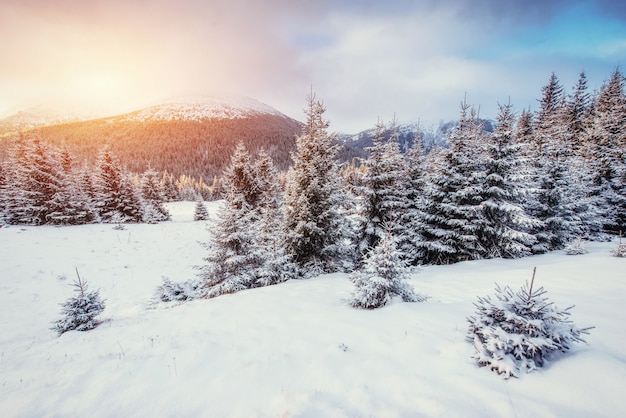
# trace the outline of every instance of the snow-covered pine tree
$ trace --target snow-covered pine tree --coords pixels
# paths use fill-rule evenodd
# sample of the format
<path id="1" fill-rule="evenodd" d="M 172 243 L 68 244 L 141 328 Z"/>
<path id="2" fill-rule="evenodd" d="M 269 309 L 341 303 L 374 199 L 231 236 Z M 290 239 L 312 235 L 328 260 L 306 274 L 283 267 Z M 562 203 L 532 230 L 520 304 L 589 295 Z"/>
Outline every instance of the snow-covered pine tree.
<path id="1" fill-rule="evenodd" d="M 262 263 L 256 274 L 256 286 L 267 286 L 280 283 L 297 276 L 297 266 L 293 261 L 293 256 L 285 250 L 285 228 L 283 208 L 283 191 L 280 186 L 278 172 L 269 154 L 261 149 L 254 165 L 254 169 L 259 187 L 260 196 L 257 207 L 257 219 L 255 224 L 256 242 Z"/>
<path id="2" fill-rule="evenodd" d="M 589 117 L 585 137 L 587 161 L 590 166 L 592 173 L 590 192 L 591 196 L 597 199 L 597 204 L 599 211 L 599 218 L 605 231 L 614 234 L 626 229 L 626 94 L 624 90 L 624 78 L 620 71 L 616 69 L 607 83 L 603 86 L 594 102 L 592 111 Z"/>
<path id="3" fill-rule="evenodd" d="M 5 176 L 5 182 L 3 190 L 4 208 L 4 218 L 7 223 L 12 224 L 26 224 L 33 225 L 38 223 L 31 205 L 30 195 L 27 188 L 27 182 L 30 175 L 32 157 L 31 157 L 34 147 L 33 141 L 23 135 L 19 135 L 9 147 L 6 161 Z"/>
<path id="4" fill-rule="evenodd" d="M 198 292 L 200 297 L 212 298 L 224 294 L 233 293 L 256 286 L 257 271 L 263 262 L 259 255 L 256 239 L 255 223 L 257 222 L 257 213 L 256 208 L 260 195 L 259 186 L 250 160 L 250 156 L 243 144 L 239 144 L 235 150 L 229 166 L 223 174 L 223 182 L 225 202 L 217 214 L 217 221 L 211 231 L 211 240 L 206 246 L 209 251 L 208 255 L 204 260 L 208 263 L 198 268 L 199 272 L 198 276 L 201 282 Z"/>
<path id="5" fill-rule="evenodd" d="M 529 155 L 528 149 L 530 148 L 532 141 L 534 121 L 533 120 L 533 113 L 528 110 L 524 109 L 520 114 L 520 116 L 518 117 L 514 132 L 514 139 L 516 143 L 520 145 L 523 156 Z"/>
<path id="6" fill-rule="evenodd" d="M 24 180 L 23 189 L 27 197 L 29 204 L 28 209 L 31 213 L 34 224 L 40 225 L 48 223 L 50 215 L 58 209 L 52 205 L 56 203 L 55 196 L 58 193 L 63 193 L 63 173 L 58 154 L 53 148 L 36 136 L 33 140 L 33 147 L 29 157 L 28 177 Z"/>
<path id="7" fill-rule="evenodd" d="M 511 104 L 500 105 L 495 131 L 487 137 L 485 161 L 485 182 L 482 206 L 485 219 L 485 225 L 479 232 L 481 245 L 485 250 L 484 256 L 488 258 L 495 257 L 516 258 L 530 255 L 535 238 L 526 231 L 538 225 L 538 221 L 533 219 L 526 214 L 522 205 L 524 200 L 527 174 L 523 172 L 522 156 L 520 151 L 521 147 L 514 140 L 514 116 Z"/>
<path id="8" fill-rule="evenodd" d="M 573 208 L 574 214 L 580 224 L 579 228 L 581 235 L 572 241 L 577 241 L 582 238 L 598 240 L 606 239 L 606 235 L 603 231 L 603 223 L 601 217 L 601 199 L 592 193 L 592 185 L 594 176 L 593 165 L 587 161 L 590 153 L 586 134 L 592 109 L 591 95 L 587 91 L 587 79 L 585 73 L 581 72 L 577 83 L 574 87 L 572 93 L 567 96 L 562 110 L 563 128 L 565 132 L 566 147 L 569 151 L 567 168 L 570 186 L 568 192 L 568 198 L 571 202 L 570 206 Z"/>
<path id="9" fill-rule="evenodd" d="M 206 207 L 204 203 L 200 198 L 196 203 L 194 211 L 194 220 L 197 221 L 204 221 L 209 219 L 209 214 Z"/>
<path id="10" fill-rule="evenodd" d="M 76 271 L 78 279 L 74 283 L 76 295 L 68 299 L 65 303 L 61 304 L 63 317 L 53 323 L 52 330 L 56 331 L 59 335 L 71 330 L 84 331 L 93 329 L 99 324 L 97 317 L 102 313 L 105 308 L 105 300 L 101 299 L 99 291 L 88 291 L 87 283 L 82 280 L 77 269 Z"/>
<path id="11" fill-rule="evenodd" d="M 74 158 L 68 148 L 64 146 L 59 155 L 61 170 L 59 178 L 59 187 L 50 204 L 50 212 L 47 217 L 47 222 L 52 224 L 63 225 L 76 225 L 90 223 L 94 222 L 98 220 L 97 215 L 93 207 L 92 200 L 86 191 L 82 188 L 83 184 L 80 180 L 81 173 L 76 171 L 74 165 Z"/>
<path id="12" fill-rule="evenodd" d="M 424 210 L 424 227 L 422 231 L 423 239 L 419 244 L 420 260 L 427 264 L 450 264 L 456 262 L 481 258 L 485 252 L 478 238 L 479 231 L 484 227 L 484 219 L 481 206 L 484 176 L 484 170 L 480 126 L 473 110 L 464 100 L 461 104 L 461 115 L 458 127 L 450 138 L 450 148 L 442 153 L 442 162 L 437 165 L 438 169 L 429 175 L 430 182 L 426 188 L 427 205 Z"/>
<path id="13" fill-rule="evenodd" d="M 542 88 L 543 95 L 533 131 L 532 145 L 529 150 L 529 157 L 533 162 L 534 188 L 534 196 L 527 200 L 526 209 L 528 214 L 536 218 L 544 224 L 530 232 L 537 238 L 537 242 L 533 247 L 533 252 L 538 253 L 563 248 L 572 238 L 583 234 L 583 225 L 578 212 L 581 202 L 576 199 L 573 186 L 573 171 L 571 163 L 572 150 L 571 135 L 567 121 L 567 109 L 564 104 L 563 90 L 557 77 L 553 72 L 547 85 Z"/>
<path id="14" fill-rule="evenodd" d="M 424 302 L 428 297 L 416 293 L 411 285 L 406 281 L 409 276 L 407 265 L 398 247 L 394 236 L 389 232 L 380 238 L 375 247 L 371 248 L 364 258 L 362 268 L 352 273 L 349 278 L 356 287 L 349 303 L 355 308 L 372 309 L 378 308 L 391 303 L 394 297 L 398 297 L 405 302 Z"/>
<path id="15" fill-rule="evenodd" d="M 587 80 L 586 74 L 582 71 L 579 76 L 578 81 L 571 94 L 567 96 L 565 106 L 565 116 L 571 136 L 572 145 L 572 149 L 574 153 L 579 155 L 584 152 L 584 134 L 586 122 L 592 108 L 591 95 L 588 91 Z"/>
<path id="16" fill-rule="evenodd" d="M 329 122 L 324 119 L 325 107 L 312 93 L 307 97 L 306 120 L 303 134 L 296 138 L 296 152 L 292 155 L 293 163 L 287 176 L 284 204 L 285 209 L 286 239 L 286 248 L 306 276 L 320 272 L 331 272 L 344 269 L 344 262 L 348 257 L 348 250 L 344 242 L 347 234 L 345 213 L 341 210 L 346 194 L 342 192 L 344 186 L 338 169 L 337 156 L 338 146 L 334 135 L 328 133 Z"/>
<path id="17" fill-rule="evenodd" d="M 473 343 L 475 350 L 473 357 L 480 366 L 486 366 L 506 378 L 519 376 L 522 371 L 530 372 L 542 366 L 556 354 L 565 352 L 570 349 L 573 343 L 584 342 L 580 334 L 587 334 L 592 327 L 580 329 L 569 319 L 571 307 L 561 310 L 545 296 L 546 291 L 541 287 L 537 289 L 533 288 L 535 275 L 534 269 L 532 280 L 517 291 L 512 290 L 508 285 L 503 288 L 496 284 L 495 300 L 488 296 L 478 298 L 476 304 L 476 314 L 467 318 L 469 325 L 467 340 Z"/>
<path id="18" fill-rule="evenodd" d="M 358 191 L 361 197 L 359 214 L 358 251 L 363 255 L 376 246 L 378 242 L 386 233 L 384 226 L 389 226 L 393 229 L 395 234 L 399 233 L 401 218 L 406 205 L 406 191 L 401 183 L 405 169 L 405 163 L 395 137 L 396 127 L 395 120 L 392 124 L 391 137 L 386 140 L 384 137 L 385 127 L 382 121 L 377 121 L 372 146 L 365 149 L 369 152 L 369 157 L 363 161 L 361 166 L 362 174 Z"/>
<path id="19" fill-rule="evenodd" d="M 407 151 L 405 155 L 405 168 L 402 177 L 403 181 L 402 184 L 405 189 L 406 205 L 399 221 L 403 229 L 403 233 L 398 239 L 398 246 L 411 266 L 420 264 L 419 253 L 419 249 L 422 244 L 423 237 L 421 232 L 424 228 L 424 212 L 427 202 L 425 194 L 426 184 L 426 176 L 425 161 L 422 151 L 422 141 L 419 127 L 416 132 L 414 141 L 411 147 Z"/>
<path id="20" fill-rule="evenodd" d="M 166 171 L 164 172 L 160 181 L 160 187 L 163 192 L 164 200 L 170 202 L 179 200 L 179 192 L 176 184 L 176 180 L 173 174 Z"/>
<path id="21" fill-rule="evenodd" d="M 141 193 L 144 204 L 144 212 L 143 221 L 149 223 L 153 223 L 170 220 L 171 216 L 168 210 L 165 208 L 164 203 L 165 199 L 162 192 L 160 182 L 159 175 L 154 169 L 148 169 L 143 174 L 141 180 Z"/>
<path id="22" fill-rule="evenodd" d="M 95 205 L 103 222 L 111 223 L 134 222 L 141 222 L 143 218 L 143 208 L 139 197 L 134 185 L 128 175 L 123 171 L 119 162 L 113 155 L 107 146 L 99 154 L 96 166 L 96 172 L 94 182 L 97 191 Z"/>
<path id="23" fill-rule="evenodd" d="M 563 131 L 563 121 L 561 117 L 565 99 L 563 88 L 556 74 L 552 73 L 548 82 L 542 89 L 543 96 L 539 101 L 540 107 L 535 119 L 535 126 L 533 130 L 532 144 L 534 149 L 534 155 L 544 156 L 557 151 Z"/>

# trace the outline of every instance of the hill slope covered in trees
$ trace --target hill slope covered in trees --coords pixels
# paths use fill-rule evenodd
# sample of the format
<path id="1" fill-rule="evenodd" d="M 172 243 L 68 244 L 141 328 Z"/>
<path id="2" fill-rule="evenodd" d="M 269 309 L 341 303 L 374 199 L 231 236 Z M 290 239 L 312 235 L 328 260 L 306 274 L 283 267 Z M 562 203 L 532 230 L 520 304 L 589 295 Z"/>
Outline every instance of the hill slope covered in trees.
<path id="1" fill-rule="evenodd" d="M 196 178 L 202 178 L 210 184 L 215 176 L 219 176 L 228 162 L 235 146 L 242 141 L 253 154 L 265 148 L 279 168 L 286 169 L 290 163 L 290 154 L 295 148 L 295 137 L 301 132 L 301 124 L 270 107 L 252 99 L 240 99 L 192 98 L 165 104 L 122 115 L 91 120 L 54 124 L 23 131 L 21 135 L 41 137 L 53 145 L 66 146 L 79 161 L 93 162 L 99 152 L 106 144 L 130 171 L 141 173 L 149 168 L 159 171 L 167 171 L 177 177 L 184 174 Z M 0 160 L 12 142 L 19 134 L 6 133 L 0 141 Z"/>

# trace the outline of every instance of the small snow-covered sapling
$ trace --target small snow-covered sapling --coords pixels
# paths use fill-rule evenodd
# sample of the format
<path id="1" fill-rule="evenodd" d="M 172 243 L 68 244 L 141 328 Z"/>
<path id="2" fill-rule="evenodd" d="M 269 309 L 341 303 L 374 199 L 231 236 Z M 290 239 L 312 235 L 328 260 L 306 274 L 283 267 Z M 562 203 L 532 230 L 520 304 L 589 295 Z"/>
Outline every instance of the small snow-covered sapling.
<path id="1" fill-rule="evenodd" d="M 82 280 L 76 268 L 77 280 L 72 284 L 75 288 L 76 295 L 68 299 L 65 303 L 61 304 L 63 317 L 53 323 L 52 330 L 56 331 L 60 335 L 71 330 L 83 331 L 95 328 L 100 323 L 96 318 L 105 308 L 105 301 L 100 298 L 99 291 L 88 291 L 87 283 Z"/>
<path id="2" fill-rule="evenodd" d="M 533 289 L 536 269 L 534 268 L 530 285 L 526 283 L 519 291 L 514 291 L 508 286 L 501 288 L 497 283 L 495 298 L 485 297 L 478 297 L 475 316 L 468 317 L 469 327 L 467 340 L 473 343 L 475 350 L 473 357 L 480 366 L 486 366 L 506 378 L 519 376 L 522 371 L 530 372 L 544 365 L 547 359 L 553 359 L 556 354 L 566 352 L 575 342 L 585 342 L 580 334 L 587 334 L 592 327 L 580 329 L 569 319 L 571 306 L 565 309 L 559 309 L 545 295 L 546 291 L 542 288 Z"/>

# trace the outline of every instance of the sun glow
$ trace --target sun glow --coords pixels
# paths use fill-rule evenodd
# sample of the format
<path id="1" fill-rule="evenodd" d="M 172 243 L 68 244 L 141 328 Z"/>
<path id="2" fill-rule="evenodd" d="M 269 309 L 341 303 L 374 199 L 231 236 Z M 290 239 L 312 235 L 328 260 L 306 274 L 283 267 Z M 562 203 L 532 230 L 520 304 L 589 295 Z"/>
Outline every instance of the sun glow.
<path id="1" fill-rule="evenodd" d="M 101 116 L 131 109 L 135 104 L 137 92 L 136 86 L 129 75 L 113 69 L 98 69 L 94 70 L 72 71 L 70 75 L 66 75 L 66 81 L 58 83 L 52 90 L 51 100 L 59 106 L 73 112 L 82 112 L 95 116 Z"/>
<path id="2" fill-rule="evenodd" d="M 75 84 L 74 90 L 77 95 L 96 100 L 112 101 L 128 95 L 131 88 L 131 82 L 122 74 L 104 70 L 101 70 L 85 74 L 78 77 Z"/>

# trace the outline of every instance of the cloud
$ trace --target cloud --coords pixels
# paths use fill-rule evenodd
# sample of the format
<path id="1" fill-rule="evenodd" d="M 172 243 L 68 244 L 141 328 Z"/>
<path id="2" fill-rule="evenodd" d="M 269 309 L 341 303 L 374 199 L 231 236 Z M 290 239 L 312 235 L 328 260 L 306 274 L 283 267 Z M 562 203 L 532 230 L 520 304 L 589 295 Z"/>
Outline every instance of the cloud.
<path id="1" fill-rule="evenodd" d="M 4 0 L 0 5 L 0 34 L 4 53 L 0 57 L 0 114 L 43 97 L 96 102 L 112 106 L 137 106 L 171 96 L 206 94 L 246 94 L 272 105 L 291 116 L 301 118 L 304 99 L 311 85 L 327 105 L 332 128 L 351 132 L 374 125 L 378 117 L 389 120 L 395 112 L 399 119 L 437 121 L 456 117 L 459 103 L 467 92 L 469 101 L 481 106 L 484 115 L 494 117 L 498 102 L 510 100 L 519 109 L 533 105 L 550 73 L 555 70 L 566 86 L 573 84 L 581 68 L 600 79 L 606 78 L 624 53 L 626 7 L 612 1 L 587 2 L 523 0 L 428 0 L 424 1 L 324 0 L 316 1 L 268 0 Z"/>

